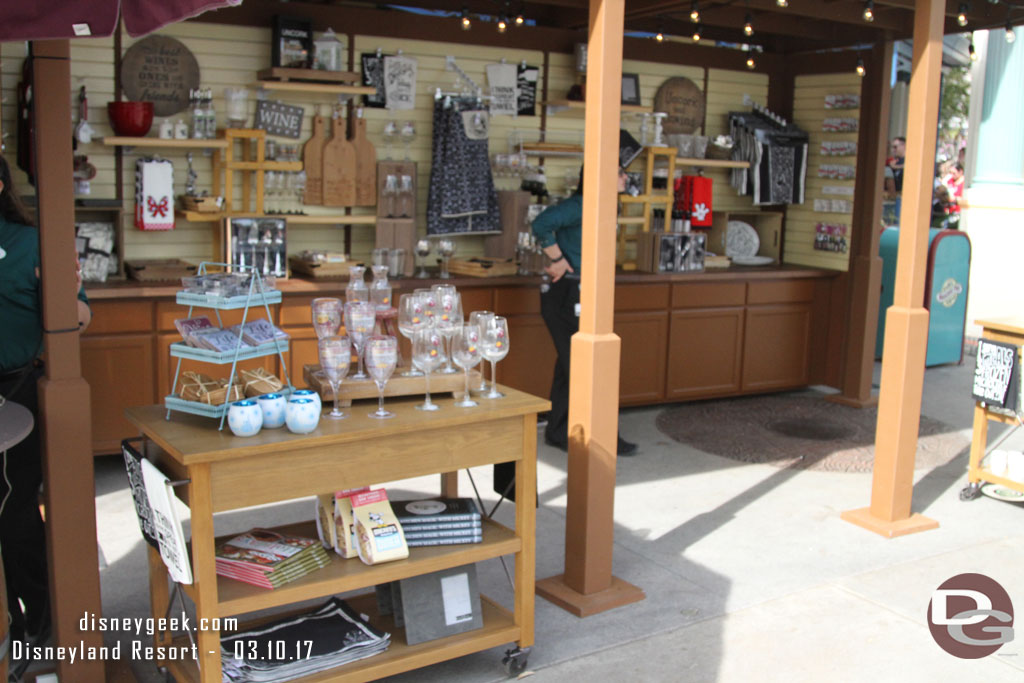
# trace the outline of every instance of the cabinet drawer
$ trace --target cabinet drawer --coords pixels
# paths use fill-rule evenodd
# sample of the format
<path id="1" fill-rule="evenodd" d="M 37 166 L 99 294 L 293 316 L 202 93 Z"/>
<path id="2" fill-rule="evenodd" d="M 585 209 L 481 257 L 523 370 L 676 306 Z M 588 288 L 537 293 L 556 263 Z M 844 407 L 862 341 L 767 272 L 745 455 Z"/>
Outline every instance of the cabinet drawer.
<path id="1" fill-rule="evenodd" d="M 312 322 L 311 303 L 315 297 L 311 296 L 300 296 L 292 297 L 290 296 L 283 298 L 280 308 L 279 325 L 283 327 L 288 326 L 304 325 L 311 326 Z M 340 288 L 334 298 L 339 298 L 344 302 L 343 288 Z M 325 296 L 332 296 L 325 293 Z"/>
<path id="2" fill-rule="evenodd" d="M 540 290 L 538 285 L 537 287 L 519 287 L 497 288 L 494 293 L 494 311 L 501 316 L 536 314 L 540 314 Z"/>
<path id="3" fill-rule="evenodd" d="M 815 281 L 810 279 L 796 279 L 770 282 L 751 282 L 748 289 L 747 304 L 762 304 L 808 302 L 813 300 L 815 289 Z"/>
<path id="4" fill-rule="evenodd" d="M 151 332 L 153 322 L 153 303 L 146 301 L 94 301 L 89 303 L 92 313 L 92 321 L 82 337 L 109 334 L 136 332 Z"/>
<path id="5" fill-rule="evenodd" d="M 634 285 L 620 285 L 615 288 L 615 311 L 643 310 L 663 310 L 667 308 L 670 300 L 670 286 L 666 284 Z"/>
<path id="6" fill-rule="evenodd" d="M 746 291 L 746 283 L 684 283 L 672 285 L 672 308 L 698 308 L 732 306 L 743 305 Z"/>

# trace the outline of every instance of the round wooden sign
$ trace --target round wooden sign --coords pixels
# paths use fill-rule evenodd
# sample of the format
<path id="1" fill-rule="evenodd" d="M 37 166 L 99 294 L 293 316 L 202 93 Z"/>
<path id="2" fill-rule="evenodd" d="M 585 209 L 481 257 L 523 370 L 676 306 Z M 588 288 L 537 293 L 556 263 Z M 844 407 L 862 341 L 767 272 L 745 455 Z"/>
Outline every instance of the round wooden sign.
<path id="1" fill-rule="evenodd" d="M 154 116 L 169 116 L 184 110 L 189 106 L 189 91 L 200 86 L 200 70 L 196 58 L 186 46 L 174 38 L 156 35 L 144 38 L 136 42 L 125 52 L 121 64 L 121 77 L 124 94 L 128 100 L 154 102 Z"/>
<path id="2" fill-rule="evenodd" d="M 654 112 L 667 112 L 663 127 L 664 134 L 693 134 L 704 124 L 705 98 L 703 93 L 691 79 L 683 77 L 671 77 L 659 87 L 654 99 Z"/>

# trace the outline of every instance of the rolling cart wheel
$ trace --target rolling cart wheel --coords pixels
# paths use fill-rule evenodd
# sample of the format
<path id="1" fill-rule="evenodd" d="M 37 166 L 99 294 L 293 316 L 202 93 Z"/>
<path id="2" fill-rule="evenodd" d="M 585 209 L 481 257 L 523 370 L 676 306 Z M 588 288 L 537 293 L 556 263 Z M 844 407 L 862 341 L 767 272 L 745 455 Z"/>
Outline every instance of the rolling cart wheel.
<path id="1" fill-rule="evenodd" d="M 511 650 L 507 650 L 502 660 L 502 664 L 507 674 L 510 678 L 515 677 L 527 670 L 528 660 L 531 648 L 516 648 Z"/>
<path id="2" fill-rule="evenodd" d="M 970 483 L 961 490 L 960 495 L 960 501 L 968 501 L 976 499 L 981 493 L 981 487 L 979 483 Z"/>

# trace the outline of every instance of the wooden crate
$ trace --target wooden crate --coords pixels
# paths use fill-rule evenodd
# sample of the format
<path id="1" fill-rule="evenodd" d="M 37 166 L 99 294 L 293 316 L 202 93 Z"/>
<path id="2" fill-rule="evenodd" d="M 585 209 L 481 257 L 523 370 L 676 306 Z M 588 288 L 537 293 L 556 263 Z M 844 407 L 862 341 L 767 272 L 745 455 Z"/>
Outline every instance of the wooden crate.
<path id="1" fill-rule="evenodd" d="M 378 395 L 377 387 L 373 379 L 355 380 L 345 378 L 339 388 L 339 404 L 348 407 L 354 400 L 369 399 L 376 399 Z M 426 381 L 424 377 L 402 377 L 398 374 L 407 368 L 399 367 L 386 385 L 384 393 L 385 397 L 425 395 Z M 461 370 L 457 373 L 447 374 L 432 373 L 430 377 L 430 387 L 431 395 L 450 393 L 458 397 L 462 395 L 464 388 L 464 374 Z M 303 378 L 309 388 L 319 393 L 323 402 L 328 403 L 334 400 L 332 388 L 316 374 L 321 370 L 319 364 L 308 364 L 303 366 Z M 472 389 L 479 386 L 481 382 L 480 372 L 474 370 L 469 373 L 469 384 Z"/>
<path id="2" fill-rule="evenodd" d="M 497 259 L 476 257 L 468 259 L 450 259 L 448 268 L 451 274 L 474 277 L 495 277 L 515 275 L 517 271 L 517 266 L 513 259 Z"/>

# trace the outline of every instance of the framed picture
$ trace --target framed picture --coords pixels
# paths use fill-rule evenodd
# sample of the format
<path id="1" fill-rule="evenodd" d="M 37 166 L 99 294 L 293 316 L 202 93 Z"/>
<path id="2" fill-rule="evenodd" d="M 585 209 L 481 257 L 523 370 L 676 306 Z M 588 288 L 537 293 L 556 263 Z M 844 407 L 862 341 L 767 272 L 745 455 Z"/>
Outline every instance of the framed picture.
<path id="1" fill-rule="evenodd" d="M 638 74 L 632 74 L 622 73 L 622 80 L 621 104 L 632 105 L 641 105 L 639 79 Z"/>

